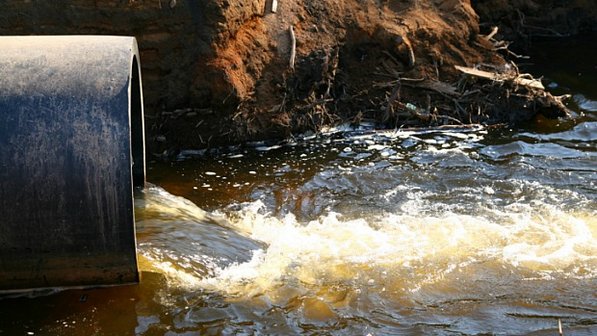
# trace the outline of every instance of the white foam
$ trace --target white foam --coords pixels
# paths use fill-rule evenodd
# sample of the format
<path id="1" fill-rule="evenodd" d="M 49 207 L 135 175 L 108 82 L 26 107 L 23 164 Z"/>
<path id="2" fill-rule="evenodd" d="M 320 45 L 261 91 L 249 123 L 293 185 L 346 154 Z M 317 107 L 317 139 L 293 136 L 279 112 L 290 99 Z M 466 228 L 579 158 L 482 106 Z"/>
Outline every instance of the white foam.
<path id="1" fill-rule="evenodd" d="M 216 275 L 201 282 L 202 287 L 237 295 L 254 295 L 272 290 L 286 283 L 300 283 L 308 285 L 353 281 L 364 272 L 373 273 L 388 272 L 394 274 L 411 274 L 408 285 L 411 290 L 416 290 L 423 283 L 439 281 L 448 273 L 473 262 L 495 261 L 499 264 L 520 268 L 539 276 L 552 272 L 567 271 L 567 276 L 574 277 L 574 267 L 581 263 L 597 275 L 597 244 L 593 236 L 597 223 L 592 217 L 579 218 L 542 204 L 533 208 L 526 206 L 500 211 L 485 209 L 486 216 L 469 216 L 448 211 L 437 215 L 420 215 L 420 197 L 416 196 L 404 213 L 393 213 L 348 220 L 333 212 L 307 223 L 301 223 L 291 214 L 279 219 L 265 212 L 261 201 L 247 204 L 232 224 L 237 231 L 267 244 L 267 249 L 256 251 L 250 261 L 214 270 Z"/>

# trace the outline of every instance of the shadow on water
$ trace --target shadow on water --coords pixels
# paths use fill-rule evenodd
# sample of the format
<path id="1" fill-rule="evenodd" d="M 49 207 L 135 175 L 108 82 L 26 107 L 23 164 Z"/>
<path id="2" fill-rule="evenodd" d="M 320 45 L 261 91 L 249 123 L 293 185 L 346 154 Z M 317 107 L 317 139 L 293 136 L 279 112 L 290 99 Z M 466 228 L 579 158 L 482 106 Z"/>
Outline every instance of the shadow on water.
<path id="1" fill-rule="evenodd" d="M 584 106 L 580 100 L 580 107 L 593 107 L 587 110 L 595 111 L 595 101 L 597 101 L 597 93 L 595 89 L 597 82 L 597 50 L 593 47 L 597 41 L 597 32 L 587 35 L 535 41 L 530 52 L 530 59 L 523 69 L 533 73 L 545 75 L 543 81 L 551 91 L 557 94 L 570 93 L 584 96 L 589 103 Z"/>

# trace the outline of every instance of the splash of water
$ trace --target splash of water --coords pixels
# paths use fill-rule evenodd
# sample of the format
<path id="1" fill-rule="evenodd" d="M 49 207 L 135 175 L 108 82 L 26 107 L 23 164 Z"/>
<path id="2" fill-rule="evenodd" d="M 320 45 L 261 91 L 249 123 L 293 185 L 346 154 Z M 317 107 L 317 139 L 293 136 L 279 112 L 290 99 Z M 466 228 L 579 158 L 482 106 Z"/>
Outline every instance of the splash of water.
<path id="1" fill-rule="evenodd" d="M 205 254 L 171 251 L 165 254 L 161 248 L 152 246 L 142 251 L 149 263 L 142 267 L 162 273 L 180 286 L 215 291 L 231 296 L 248 297 L 272 292 L 287 286 L 304 289 L 310 289 L 341 283 L 356 287 L 373 286 L 378 290 L 415 291 L 425 284 L 441 282 L 448 274 L 477 265 L 490 263 L 499 268 L 506 268 L 530 278 L 558 276 L 577 278 L 594 277 L 597 273 L 597 244 L 594 238 L 597 231 L 597 218 L 594 213 L 568 213 L 536 200 L 533 204 L 515 203 L 502 209 L 479 208 L 477 214 L 473 215 L 444 210 L 435 214 L 425 211 L 423 201 L 414 196 L 407 207 L 393 213 L 367 214 L 355 219 L 344 219 L 342 215 L 331 212 L 309 222 L 300 222 L 293 214 L 277 217 L 268 212 L 264 203 L 259 201 L 244 204 L 235 212 L 229 214 L 225 227 L 247 239 L 262 242 L 261 248 L 244 249 L 227 244 L 226 249 L 246 254 L 247 260 L 240 262 L 214 256 L 206 259 Z M 176 216 L 191 221 L 203 221 L 210 215 L 186 200 L 172 196 L 161 190 L 153 193 L 160 201 L 152 200 L 146 207 L 161 217 L 176 211 Z M 197 273 L 198 265 L 209 270 Z M 193 245 L 192 237 L 187 243 Z"/>
<path id="2" fill-rule="evenodd" d="M 266 243 L 268 248 L 255 251 L 250 261 L 231 265 L 215 270 L 216 276 L 202 280 L 202 286 L 231 294 L 255 295 L 269 291 L 289 282 L 313 287 L 338 282 L 359 282 L 371 284 L 384 279 L 376 279 L 374 275 L 401 278 L 404 290 L 415 290 L 423 283 L 439 281 L 448 273 L 474 263 L 495 262 L 502 267 L 521 268 L 533 275 L 544 277 L 554 273 L 572 277 L 591 277 L 596 275 L 597 245 L 593 237 L 597 228 L 597 221 L 590 215 L 568 214 L 543 204 L 514 206 L 502 211 L 485 209 L 493 214 L 494 219 L 448 212 L 434 216 L 422 216 L 394 213 L 367 216 L 354 220 L 342 220 L 342 215 L 330 213 L 315 221 L 300 224 L 292 214 L 279 219 L 263 212 L 265 206 L 259 201 L 246 205 L 233 223 L 235 229 L 252 238 Z"/>
<path id="3" fill-rule="evenodd" d="M 597 213 L 590 189 L 592 168 L 573 176 L 565 170 L 553 169 L 559 161 L 575 166 L 581 163 L 589 166 L 595 157 L 593 151 L 576 149 L 567 142 L 586 142 L 585 127 L 557 136 L 568 141 L 561 144 L 528 143 L 523 141 L 487 146 L 480 143 L 487 133 L 465 134 L 445 132 L 431 135 L 396 132 L 382 136 L 378 133 L 357 134 L 329 149 L 322 145 L 322 153 L 337 153 L 338 160 L 326 164 L 325 168 L 304 180 L 294 189 L 263 185 L 254 194 L 256 201 L 233 204 L 217 213 L 205 212 L 184 199 L 179 200 L 160 192 L 154 201 L 176 209 L 176 201 L 182 201 L 181 210 L 164 209 L 175 212 L 177 222 L 198 222 L 203 229 L 195 236 L 185 227 L 186 237 L 176 237 L 176 244 L 195 246 L 198 242 L 219 241 L 209 252 L 192 250 L 172 251 L 163 247 L 147 246 L 143 254 L 152 258 L 153 265 L 186 288 L 194 288 L 221 294 L 228 298 L 282 297 L 286 300 L 294 295 L 316 298 L 343 287 L 351 294 L 368 291 L 397 298 L 421 295 L 431 288 L 441 288 L 447 296 L 468 285 L 472 296 L 492 291 L 505 278 L 516 287 L 526 280 L 547 279 L 574 280 L 591 279 L 597 277 Z M 235 242 L 251 242 L 240 247 L 229 239 L 230 235 L 237 235 Z M 297 208 L 285 207 L 288 199 L 297 201 Z M 416 144 L 416 151 L 411 150 L 409 140 Z"/>

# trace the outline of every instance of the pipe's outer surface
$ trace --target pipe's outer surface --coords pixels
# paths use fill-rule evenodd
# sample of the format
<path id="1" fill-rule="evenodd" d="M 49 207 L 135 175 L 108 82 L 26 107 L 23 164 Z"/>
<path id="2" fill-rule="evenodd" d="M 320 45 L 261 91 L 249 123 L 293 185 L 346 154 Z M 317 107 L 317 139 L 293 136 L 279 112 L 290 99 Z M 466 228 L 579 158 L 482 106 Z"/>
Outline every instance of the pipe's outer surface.
<path id="1" fill-rule="evenodd" d="M 139 278 L 137 267 L 133 196 L 134 186 L 145 183 L 143 108 L 138 48 L 135 38 L 110 36 L 21 36 L 17 37 L 0 37 L 0 290 L 17 290 L 46 287 L 111 285 L 137 282 Z"/>

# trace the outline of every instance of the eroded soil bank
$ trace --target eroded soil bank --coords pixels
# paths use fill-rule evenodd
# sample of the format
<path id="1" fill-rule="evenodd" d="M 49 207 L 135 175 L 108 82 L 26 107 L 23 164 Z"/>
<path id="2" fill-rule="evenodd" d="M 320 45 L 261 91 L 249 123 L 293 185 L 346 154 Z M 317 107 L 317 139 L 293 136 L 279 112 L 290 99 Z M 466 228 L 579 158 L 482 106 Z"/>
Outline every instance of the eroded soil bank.
<path id="1" fill-rule="evenodd" d="M 149 150 L 158 156 L 180 148 L 206 147 L 249 140 L 288 136 L 293 132 L 318 129 L 329 124 L 367 120 L 387 127 L 514 123 L 531 119 L 539 112 L 553 117 L 566 115 L 562 103 L 537 86 L 531 77 L 520 74 L 505 40 L 533 34 L 561 34 L 595 29 L 596 4 L 592 1 L 561 1 L 501 0 L 416 0 L 408 1 L 386 0 L 278 0 L 272 9 L 272 0 L 199 0 L 25 1 L 7 0 L 0 12 L 0 34 L 112 34 L 137 36 L 141 51 Z M 475 9 L 483 16 L 482 24 Z"/>

